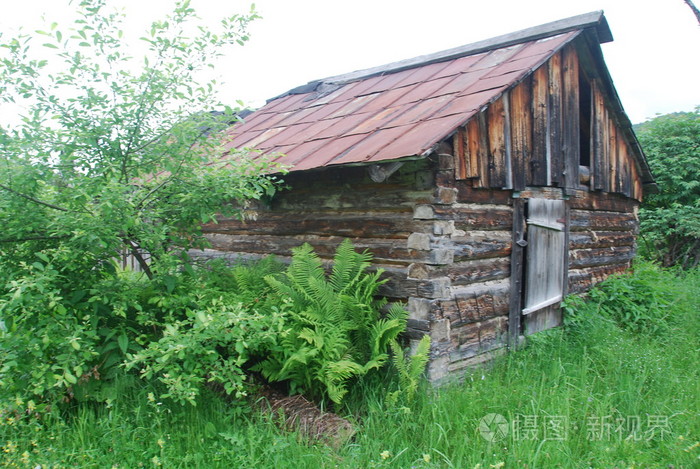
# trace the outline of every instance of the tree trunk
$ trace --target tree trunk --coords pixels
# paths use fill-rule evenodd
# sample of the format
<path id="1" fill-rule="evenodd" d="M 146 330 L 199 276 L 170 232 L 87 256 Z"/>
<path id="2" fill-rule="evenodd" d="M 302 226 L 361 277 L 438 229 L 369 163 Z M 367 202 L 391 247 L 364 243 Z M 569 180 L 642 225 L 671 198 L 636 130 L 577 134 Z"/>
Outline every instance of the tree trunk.
<path id="1" fill-rule="evenodd" d="M 297 431 L 311 441 L 322 441 L 337 449 L 350 440 L 356 431 L 350 422 L 333 413 L 323 412 L 313 403 L 300 395 L 292 396 L 287 396 L 267 386 L 263 386 L 260 391 L 260 397 L 257 402 L 260 406 L 263 412 L 272 414 L 276 423 L 282 428 L 288 431 Z"/>

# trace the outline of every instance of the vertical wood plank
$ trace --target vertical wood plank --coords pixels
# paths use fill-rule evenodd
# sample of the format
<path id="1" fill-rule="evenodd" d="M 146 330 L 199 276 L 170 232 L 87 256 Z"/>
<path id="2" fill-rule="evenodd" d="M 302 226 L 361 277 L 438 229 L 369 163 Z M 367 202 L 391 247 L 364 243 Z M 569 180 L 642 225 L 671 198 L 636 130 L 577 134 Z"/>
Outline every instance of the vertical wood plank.
<path id="1" fill-rule="evenodd" d="M 618 130 L 617 135 L 617 143 L 618 147 L 617 164 L 618 162 L 617 171 L 617 192 L 627 195 L 625 188 L 626 183 L 627 155 L 627 147 L 623 135 Z"/>
<path id="2" fill-rule="evenodd" d="M 550 157 L 550 172 L 551 182 L 558 186 L 562 186 L 564 167 L 563 163 L 562 132 L 562 56 L 561 52 L 558 52 L 549 59 L 549 95 L 548 118 L 549 151 Z"/>
<path id="3" fill-rule="evenodd" d="M 524 247 L 517 243 L 525 239 L 525 200 L 517 198 L 513 202 L 513 221 L 511 262 L 510 296 L 508 330 L 508 345 L 514 350 L 517 346 L 521 330 L 521 322 L 523 275 Z"/>
<path id="4" fill-rule="evenodd" d="M 618 153 L 617 134 L 617 130 L 612 119 L 608 119 L 608 126 L 610 134 L 609 139 L 610 150 L 609 157 L 609 163 L 610 167 L 609 174 L 609 185 L 608 192 L 618 192 L 617 180 L 618 180 L 617 174 L 618 170 Z"/>
<path id="5" fill-rule="evenodd" d="M 576 189 L 579 184 L 579 173 L 578 168 L 579 164 L 580 140 L 579 89 L 579 74 L 578 61 L 575 48 L 569 46 L 563 50 L 563 109 L 562 113 L 563 131 L 564 172 L 565 178 L 564 187 L 568 189 Z"/>
<path id="6" fill-rule="evenodd" d="M 605 106 L 602 93 L 599 87 L 598 79 L 592 82 L 593 109 L 592 122 L 592 136 L 593 140 L 592 147 L 592 182 L 591 187 L 596 190 L 605 190 L 604 177 L 606 156 L 605 151 L 605 129 L 607 126 Z"/>
<path id="7" fill-rule="evenodd" d="M 547 116 L 549 84 L 549 73 L 547 63 L 534 72 L 532 82 L 533 143 L 532 144 L 532 153 L 528 170 L 527 185 L 534 186 L 548 186 L 548 165 L 549 157 L 548 153 L 549 147 L 548 143 L 547 120 Z"/>
<path id="8" fill-rule="evenodd" d="M 510 92 L 506 91 L 503 95 L 504 114 L 505 126 L 504 132 L 505 138 L 505 181 L 506 183 L 504 189 L 513 189 L 513 179 L 512 132 L 511 118 L 510 97 Z"/>
<path id="9" fill-rule="evenodd" d="M 467 156 L 465 153 L 466 146 L 464 141 L 465 137 L 465 131 L 463 128 L 459 128 L 453 138 L 453 151 L 456 159 L 455 170 L 455 179 L 462 180 L 467 178 L 466 160 Z"/>
<path id="10" fill-rule="evenodd" d="M 634 164 L 631 166 L 632 170 L 632 179 L 633 183 L 632 192 L 632 197 L 637 200 L 641 200 L 641 180 L 639 172 L 636 165 Z"/>
<path id="11" fill-rule="evenodd" d="M 530 102 L 531 98 L 531 80 L 527 78 L 512 90 L 510 98 L 511 110 L 510 114 L 512 145 L 512 177 L 514 190 L 523 190 L 526 186 L 527 163 L 530 159 L 531 155 L 532 141 L 532 119 Z"/>
<path id="12" fill-rule="evenodd" d="M 480 132 L 478 118 L 474 117 L 466 125 L 465 147 L 466 147 L 465 155 L 466 165 L 466 178 L 476 178 L 480 176 L 479 171 L 479 163 L 480 153 L 485 150 L 480 148 Z M 478 181 L 474 182 L 478 185 Z"/>
<path id="13" fill-rule="evenodd" d="M 488 183 L 490 188 L 504 188 L 506 185 L 506 173 L 505 162 L 506 154 L 505 119 L 504 98 L 502 97 L 490 105 L 487 110 L 489 150 L 489 162 L 488 169 L 489 181 Z"/>
<path id="14" fill-rule="evenodd" d="M 611 140 L 612 136 L 611 131 L 611 126 L 609 114 L 606 106 L 604 106 L 603 113 L 603 119 L 601 124 L 603 135 L 603 155 L 601 165 L 601 176 L 602 180 L 601 182 L 602 190 L 609 193 L 611 188 L 610 181 L 611 155 Z"/>
<path id="15" fill-rule="evenodd" d="M 480 187 L 489 188 L 489 172 L 490 156 L 488 138 L 488 134 L 489 132 L 486 112 L 483 111 L 478 114 L 477 120 L 478 124 L 478 140 L 477 161 L 473 161 L 472 163 L 477 170 L 479 179 L 478 179 Z"/>

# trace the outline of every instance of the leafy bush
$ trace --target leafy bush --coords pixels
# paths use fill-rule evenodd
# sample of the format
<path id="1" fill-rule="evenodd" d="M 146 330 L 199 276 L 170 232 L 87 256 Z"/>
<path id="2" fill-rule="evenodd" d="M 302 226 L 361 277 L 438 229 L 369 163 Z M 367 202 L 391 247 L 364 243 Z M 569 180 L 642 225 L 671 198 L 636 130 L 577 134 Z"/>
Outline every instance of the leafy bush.
<path id="1" fill-rule="evenodd" d="M 57 402 L 75 394 L 94 398 L 99 384 L 108 385 L 128 355 L 131 363 L 145 366 L 144 376 L 158 378 L 169 383 L 169 394 L 178 401 L 196 394 L 195 383 L 205 380 L 219 382 L 230 392 L 240 392 L 240 372 L 223 363 L 241 363 L 240 357 L 272 341 L 280 323 L 279 314 L 268 308 L 264 315 L 255 309 L 270 288 L 259 280 L 262 276 L 280 271 L 283 267 L 271 259 L 258 264 L 228 268 L 216 263 L 197 269 L 189 269 L 148 280 L 144 275 L 126 271 L 117 272 L 112 276 L 85 278 L 83 286 L 62 263 L 59 253 L 46 254 L 39 252 L 33 265 L 22 264 L 5 277 L 6 283 L 0 286 L 0 316 L 5 320 L 0 335 L 0 382 L 4 392 L 39 401 Z M 240 356 L 232 361 L 229 350 L 235 350 Z M 81 387 L 91 389 L 90 393 L 82 392 Z"/>
<path id="2" fill-rule="evenodd" d="M 598 314 L 618 324 L 621 328 L 634 333 L 652 335 L 668 330 L 672 320 L 670 313 L 675 295 L 673 279 L 666 282 L 659 282 L 660 278 L 673 274 L 665 273 L 655 264 L 648 262 L 637 262 L 632 273 L 614 276 L 599 284 L 589 292 L 586 300 L 580 297 L 570 296 L 565 300 L 564 306 L 566 324 L 570 329 L 580 327 L 590 322 Z"/>
<path id="3" fill-rule="evenodd" d="M 235 111 L 219 102 L 215 81 L 203 80 L 201 74 L 227 47 L 247 41 L 247 25 L 258 17 L 253 11 L 223 19 L 217 31 L 195 26 L 196 14 L 187 0 L 176 2 L 172 13 L 164 21 L 155 21 L 142 38 L 147 49 L 140 58 L 124 53 L 128 38 L 120 31 L 124 15 L 109 11 L 106 0 L 75 1 L 76 17 L 66 30 L 55 22 L 37 33 L 42 40 L 25 35 L 0 39 L 0 107 L 13 102 L 26 111 L 13 125 L 0 125 L 0 224 L 3 228 L 0 244 L 0 391 L 57 403 L 88 383 L 108 381 L 124 358 L 162 339 L 166 325 L 186 327 L 193 311 L 211 311 L 215 289 L 202 271 L 195 272 L 186 251 L 206 245 L 201 227 L 221 214 L 240 215 L 247 201 L 273 196 L 279 184 L 266 158 L 247 159 L 249 152 L 230 149 L 222 134 L 236 120 Z M 126 250 L 133 254 L 148 279 L 119 272 L 113 259 Z M 224 295 L 222 311 L 234 312 L 239 301 Z M 34 46 L 44 45 L 39 54 Z"/>
<path id="4" fill-rule="evenodd" d="M 215 383 L 221 386 L 226 393 L 241 397 L 246 394 L 244 387 L 246 377 L 244 367 L 253 355 L 262 353 L 275 344 L 283 326 L 281 311 L 261 313 L 245 309 L 242 303 L 233 303 L 222 298 L 212 298 L 200 309 L 187 311 L 187 318 L 166 325 L 162 337 L 137 354 L 130 356 L 129 367 L 141 365 L 141 375 L 148 379 L 156 377 L 166 386 L 167 392 L 160 397 L 195 404 L 204 383 Z"/>
<path id="5" fill-rule="evenodd" d="M 659 187 L 659 193 L 647 195 L 640 210 L 641 234 L 646 242 L 641 244 L 641 252 L 666 266 L 679 265 L 685 268 L 691 268 L 700 264 L 700 107 L 693 112 L 677 113 L 660 116 L 650 121 L 639 125 L 636 130 L 654 176 Z"/>
<path id="6" fill-rule="evenodd" d="M 308 244 L 295 249 L 292 262 L 282 278 L 269 276 L 265 279 L 278 297 L 288 299 L 287 328 L 278 346 L 271 349 L 268 358 L 255 367 L 270 381 L 288 381 L 292 392 L 303 392 L 317 398 L 327 396 L 335 403 L 340 403 L 346 393 L 349 380 L 364 375 L 369 371 L 381 368 L 389 358 L 389 346 L 405 328 L 407 312 L 400 306 L 392 303 L 385 317 L 381 317 L 380 311 L 387 301 L 376 297 L 378 289 L 385 281 L 379 279 L 383 271 L 367 272 L 371 256 L 367 253 L 357 253 L 347 239 L 337 249 L 330 275 L 327 277 L 321 260 Z"/>
<path id="7" fill-rule="evenodd" d="M 132 272 L 115 270 L 114 275 L 95 275 L 87 285 L 81 285 L 55 251 L 52 258 L 40 252 L 32 265 L 21 264 L 22 270 L 14 269 L 0 292 L 0 317 L 6 319 L 1 331 L 0 378 L 4 394 L 38 402 L 59 402 L 68 398 L 103 400 L 123 364 L 146 379 L 160 381 L 166 390 L 161 397 L 194 404 L 204 384 L 211 383 L 238 397 L 244 395 L 247 370 L 253 366 L 271 381 L 288 381 L 292 392 L 303 392 L 317 398 L 327 397 L 339 404 L 351 380 L 382 367 L 388 361 L 391 345 L 406 326 L 406 313 L 398 304 L 388 306 L 385 316 L 380 313 L 388 301 L 377 297 L 382 271 L 368 272 L 370 254 L 355 252 L 350 241 L 340 244 L 328 277 L 320 259 L 307 244 L 296 249 L 288 268 L 271 259 L 233 267 L 217 262 L 156 275 L 152 280 Z M 414 368 L 425 366 L 417 362 L 404 369 L 407 389 L 417 384 Z"/>

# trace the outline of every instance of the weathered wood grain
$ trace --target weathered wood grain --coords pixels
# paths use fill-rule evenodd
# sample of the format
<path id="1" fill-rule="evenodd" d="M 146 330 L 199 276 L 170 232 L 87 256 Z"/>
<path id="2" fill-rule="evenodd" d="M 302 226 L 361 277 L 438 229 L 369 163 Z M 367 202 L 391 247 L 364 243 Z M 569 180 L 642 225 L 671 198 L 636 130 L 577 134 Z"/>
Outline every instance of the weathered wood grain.
<path id="1" fill-rule="evenodd" d="M 510 119 L 512 146 L 511 157 L 512 181 L 514 190 L 523 190 L 526 186 L 527 167 L 532 155 L 532 124 L 531 101 L 531 79 L 525 79 L 512 90 L 510 94 Z"/>
<path id="2" fill-rule="evenodd" d="M 446 277 L 450 279 L 453 286 L 460 286 L 502 279 L 509 277 L 510 273 L 510 260 L 507 256 L 497 258 L 473 260 L 457 262 L 439 267 L 429 273 L 430 277 Z"/>
<path id="3" fill-rule="evenodd" d="M 549 150 L 548 113 L 549 91 L 549 70 L 546 64 L 533 72 L 532 85 L 533 140 L 532 143 L 532 153 L 530 161 L 527 167 L 528 172 L 527 177 L 527 185 L 536 186 L 548 186 L 550 181 L 549 166 L 550 159 Z"/>
<path id="4" fill-rule="evenodd" d="M 454 261 L 458 262 L 467 260 L 484 259 L 498 257 L 510 257 L 512 238 L 510 231 L 470 231 L 461 236 L 454 235 L 447 239 L 440 240 L 436 242 L 436 246 L 453 251 Z"/>
<path id="5" fill-rule="evenodd" d="M 480 174 L 480 162 L 484 156 L 485 149 L 481 145 L 481 137 L 482 131 L 479 118 L 476 116 L 467 123 L 466 130 L 466 149 L 465 153 L 466 171 L 466 178 L 479 178 Z"/>
<path id="6" fill-rule="evenodd" d="M 309 211 L 299 212 L 259 212 L 256 220 L 221 219 L 218 224 L 208 224 L 203 227 L 203 233 L 277 235 L 278 236 L 340 236 L 354 238 L 406 238 L 421 225 L 414 220 L 412 212 L 399 213 L 373 212 L 325 212 L 313 211 L 310 206 Z M 431 226 L 424 224 L 424 230 L 430 230 Z"/>
<path id="7" fill-rule="evenodd" d="M 638 224 L 635 215 L 631 213 L 597 211 L 571 210 L 571 218 L 570 231 L 598 230 L 605 231 L 635 231 Z"/>
<path id="8" fill-rule="evenodd" d="M 484 189 L 476 189 L 472 186 L 471 181 L 459 181 L 451 184 L 458 190 L 457 201 L 463 203 L 474 203 L 493 204 L 508 205 L 511 201 L 511 195 L 509 191 Z"/>
<path id="9" fill-rule="evenodd" d="M 608 158 L 606 141 L 607 115 L 604 98 L 598 80 L 592 80 L 592 87 L 593 113 L 593 123 L 592 138 L 593 142 L 592 149 L 593 156 L 592 173 L 592 188 L 599 191 L 605 190 L 607 186 L 607 173 L 605 170 Z"/>
<path id="10" fill-rule="evenodd" d="M 455 162 L 454 169 L 454 176 L 458 180 L 468 179 L 467 159 L 468 147 L 465 141 L 466 139 L 466 132 L 464 128 L 458 129 L 453 138 L 454 158 Z M 449 167 L 444 169 L 450 169 Z"/>
<path id="11" fill-rule="evenodd" d="M 622 264 L 626 265 L 635 257 L 635 250 L 634 246 L 614 246 L 603 248 L 589 248 L 572 250 L 569 254 L 570 268 L 575 269 L 597 266 L 607 265 Z"/>
<path id="12" fill-rule="evenodd" d="M 578 58 L 574 47 L 569 46 L 563 49 L 562 66 L 562 115 L 563 129 L 562 138 L 563 142 L 562 146 L 564 155 L 564 186 L 568 189 L 577 189 L 579 182 L 578 170 L 580 155 L 580 141 L 579 86 L 579 69 Z"/>
<path id="13" fill-rule="evenodd" d="M 498 316 L 504 316 L 508 315 L 509 291 L 509 284 L 506 280 L 488 285 L 477 285 L 461 288 L 452 298 L 440 300 L 434 305 L 436 317 L 448 319 L 452 328 L 457 328 L 465 324 L 469 324 Z"/>
<path id="14" fill-rule="evenodd" d="M 475 187 L 490 188 L 489 179 L 489 170 L 490 158 L 491 158 L 489 150 L 489 135 L 488 120 L 486 111 L 481 111 L 477 117 L 479 133 L 479 144 L 477 156 L 477 161 L 472 163 L 478 165 L 479 178 L 474 180 Z"/>
<path id="15" fill-rule="evenodd" d="M 456 229 L 467 231 L 472 230 L 500 230 L 509 229 L 512 224 L 512 208 L 500 205 L 464 204 L 456 204 L 448 206 L 434 206 L 434 217 L 438 220 L 454 220 Z"/>
<path id="16" fill-rule="evenodd" d="M 611 275 L 623 273 L 629 269 L 629 264 L 619 264 L 617 265 L 608 265 L 592 267 L 580 269 L 571 269 L 569 272 L 569 293 L 581 293 L 588 290 L 595 285 L 603 281 Z"/>
<path id="17" fill-rule="evenodd" d="M 551 182 L 559 187 L 563 186 L 564 161 L 563 141 L 562 100 L 563 93 L 562 86 L 562 52 L 557 52 L 549 59 L 549 81 L 548 132 L 549 136 L 550 156 L 550 168 Z"/>
<path id="18" fill-rule="evenodd" d="M 335 187 L 330 191 L 331 185 L 298 190 L 291 186 L 291 190 L 282 191 L 273 199 L 272 208 L 278 211 L 297 211 L 313 207 L 317 209 L 352 209 L 358 206 L 358 200 L 362 200 L 362 205 L 368 208 L 383 208 L 395 211 L 407 211 L 417 203 L 429 203 L 432 197 L 432 184 L 429 189 L 417 190 L 396 184 L 386 183 L 359 185 L 352 185 L 348 183 Z"/>
<path id="19" fill-rule="evenodd" d="M 617 173 L 619 168 L 618 159 L 618 155 L 617 130 L 613 121 L 609 119 L 608 124 L 608 130 L 609 134 L 608 137 L 609 151 L 608 156 L 609 172 L 608 170 L 609 184 L 607 188 L 607 192 L 618 192 L 618 178 Z"/>
<path id="20" fill-rule="evenodd" d="M 337 236 L 320 237 L 298 236 L 246 235 L 236 235 L 216 233 L 206 234 L 213 248 L 221 251 L 242 252 L 261 254 L 270 254 L 284 256 L 290 256 L 293 249 L 305 243 L 309 243 L 322 258 L 332 258 L 337 248 L 345 238 Z M 406 239 L 378 238 L 347 238 L 352 241 L 356 249 L 369 251 L 377 262 L 393 264 L 408 264 L 419 262 L 430 264 L 443 263 L 436 257 L 443 251 L 437 250 L 428 250 L 408 249 Z"/>
<path id="21" fill-rule="evenodd" d="M 616 246 L 634 246 L 636 238 L 631 231 L 579 231 L 570 233 L 569 249 L 587 249 L 604 248 Z"/>
<path id="22" fill-rule="evenodd" d="M 510 131 L 506 127 L 504 103 L 503 96 L 491 104 L 487 110 L 488 132 L 488 147 L 489 151 L 488 160 L 488 187 L 499 189 L 506 187 L 506 132 Z"/>
<path id="23" fill-rule="evenodd" d="M 546 306 L 559 303 L 563 297 L 563 283 L 565 278 L 566 242 L 566 216 L 565 201 L 561 200 L 537 199 L 530 199 L 528 203 L 527 228 L 527 234 L 525 292 L 523 310 L 524 315 L 531 314 Z"/>
<path id="24" fill-rule="evenodd" d="M 569 206 L 574 209 L 612 211 L 617 212 L 633 213 L 635 209 L 639 204 L 637 201 L 624 197 L 618 194 L 612 194 L 605 192 L 571 191 L 570 195 Z"/>

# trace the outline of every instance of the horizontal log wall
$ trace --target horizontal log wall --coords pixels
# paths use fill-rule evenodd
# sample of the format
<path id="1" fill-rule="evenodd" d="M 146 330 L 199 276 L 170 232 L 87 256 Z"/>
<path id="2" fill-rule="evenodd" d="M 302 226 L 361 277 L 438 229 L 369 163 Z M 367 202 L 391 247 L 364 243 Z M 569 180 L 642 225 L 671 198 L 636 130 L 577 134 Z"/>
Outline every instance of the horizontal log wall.
<path id="1" fill-rule="evenodd" d="M 200 257 L 257 258 L 272 254 L 284 259 L 290 257 L 294 248 L 308 242 L 323 259 L 330 260 L 343 239 L 349 238 L 359 250 L 367 250 L 373 254 L 375 266 L 385 268 L 389 282 L 382 287 L 381 294 L 404 301 L 410 296 L 439 294 L 440 284 L 430 279 L 408 279 L 407 272 L 410 265 L 418 263 L 430 265 L 446 262 L 445 253 L 433 247 L 431 236 L 434 230 L 433 221 L 414 216 L 417 207 L 429 207 L 439 197 L 434 188 L 434 174 L 429 159 L 405 164 L 385 182 L 373 182 L 368 175 L 367 167 L 335 168 L 322 171 L 291 173 L 284 179 L 288 189 L 279 192 L 268 207 L 261 204 L 245 210 L 244 219 L 222 218 L 215 224 L 204 225 L 203 230 L 212 248 L 195 254 Z"/>
<path id="2" fill-rule="evenodd" d="M 637 216 L 638 202 L 618 194 L 576 192 L 570 199 L 570 215 L 568 293 L 579 293 L 584 292 L 610 275 L 623 272 L 629 268 L 636 251 L 636 237 L 638 230 L 638 220 Z"/>

